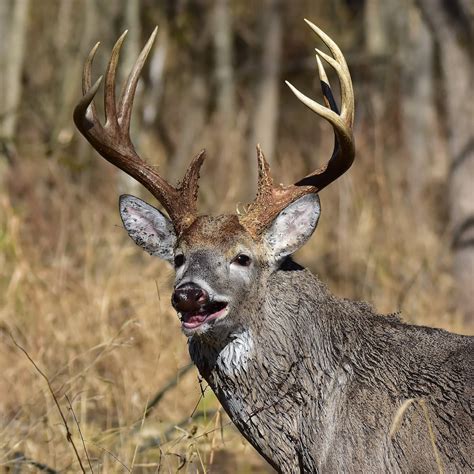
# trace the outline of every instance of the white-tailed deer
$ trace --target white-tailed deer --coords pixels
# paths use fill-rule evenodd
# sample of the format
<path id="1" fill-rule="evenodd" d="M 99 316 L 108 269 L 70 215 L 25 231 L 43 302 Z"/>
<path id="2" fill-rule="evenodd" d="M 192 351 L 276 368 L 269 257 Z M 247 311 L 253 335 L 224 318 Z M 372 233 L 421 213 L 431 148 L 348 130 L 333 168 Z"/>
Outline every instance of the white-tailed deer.
<path id="1" fill-rule="evenodd" d="M 242 215 L 198 216 L 196 203 L 200 168 L 205 157 L 202 151 L 192 161 L 180 184 L 175 188 L 138 156 L 129 138 L 131 110 L 138 77 L 157 33 L 152 34 L 131 72 L 118 102 L 115 98 L 115 72 L 124 35 L 115 43 L 105 77 L 105 124 L 99 122 L 93 101 L 102 79 L 91 84 L 91 65 L 97 46 L 92 49 L 83 71 L 83 97 L 73 113 L 77 128 L 103 157 L 142 183 L 160 201 L 168 216 L 137 198 L 128 195 L 120 197 L 120 214 L 130 237 L 143 249 L 172 263 L 177 271 L 172 302 L 180 317 L 183 331 L 188 336 L 190 356 L 239 430 L 273 467 L 281 472 L 434 472 L 443 469 L 450 472 L 473 472 L 472 438 L 473 339 L 440 330 L 403 324 L 397 317 L 378 315 L 368 304 L 337 298 L 314 276 L 290 258 L 312 235 L 320 215 L 319 191 L 343 174 L 352 164 L 355 152 L 352 132 L 354 104 L 352 85 L 346 61 L 336 44 L 309 20 L 307 24 L 328 47 L 333 57 L 318 51 L 317 61 L 326 108 L 315 102 L 288 84 L 300 101 L 331 124 L 335 133 L 335 149 L 327 165 L 290 186 L 275 185 L 261 149 L 257 153 L 259 175 L 257 196 Z M 320 57 L 334 67 L 341 85 L 341 110 L 336 105 Z"/>

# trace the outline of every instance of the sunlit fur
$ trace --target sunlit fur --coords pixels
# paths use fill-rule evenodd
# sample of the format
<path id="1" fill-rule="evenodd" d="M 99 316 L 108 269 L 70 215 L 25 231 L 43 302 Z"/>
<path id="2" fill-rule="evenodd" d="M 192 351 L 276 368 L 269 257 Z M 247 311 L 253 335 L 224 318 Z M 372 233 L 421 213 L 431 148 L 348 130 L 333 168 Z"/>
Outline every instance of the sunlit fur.
<path id="1" fill-rule="evenodd" d="M 264 248 L 256 243 L 243 227 L 239 223 L 235 215 L 212 217 L 199 217 L 178 242 L 176 253 L 182 253 L 185 257 L 185 263 L 177 269 L 176 274 L 175 287 L 186 283 L 193 282 L 206 289 L 209 293 L 211 300 L 227 301 L 228 305 L 228 312 L 224 318 L 193 331 L 183 331 L 189 336 L 195 334 L 203 338 L 210 345 L 223 347 L 231 334 L 236 334 L 248 326 L 249 310 L 246 306 L 252 306 L 252 302 L 258 298 L 258 282 L 269 269 L 266 259 Z M 234 260 L 241 252 L 247 255 L 252 259 L 250 265 L 245 267 L 239 266 Z"/>
<path id="2" fill-rule="evenodd" d="M 435 472 L 442 468 L 449 472 L 469 472 L 473 469 L 472 438 L 472 373 L 474 349 L 472 339 L 436 329 L 406 325 L 396 317 L 379 315 L 369 304 L 337 298 L 311 273 L 294 262 L 288 255 L 309 238 L 319 218 L 319 201 L 306 199 L 289 206 L 259 238 L 254 238 L 240 225 L 236 216 L 200 217 L 177 238 L 173 253 L 184 255 L 184 264 L 177 268 L 175 287 L 190 281 L 206 289 L 211 299 L 228 302 L 228 310 L 224 316 L 193 330 L 186 330 L 191 358 L 237 427 L 263 457 L 280 472 Z M 129 234 L 144 249 L 148 238 L 154 239 L 169 228 L 166 218 L 159 213 L 151 219 L 148 212 L 139 219 L 141 205 L 131 199 L 128 205 L 136 207 Z M 394 433 L 393 421 L 408 399 L 416 400 L 405 410 Z M 239 253 L 246 253 L 252 260 L 249 266 L 239 266 L 234 259 Z M 151 221 L 160 227 L 150 236 L 148 229 Z M 147 238 L 137 235 L 136 228 L 147 228 Z M 166 237 L 164 244 L 174 240 Z"/>

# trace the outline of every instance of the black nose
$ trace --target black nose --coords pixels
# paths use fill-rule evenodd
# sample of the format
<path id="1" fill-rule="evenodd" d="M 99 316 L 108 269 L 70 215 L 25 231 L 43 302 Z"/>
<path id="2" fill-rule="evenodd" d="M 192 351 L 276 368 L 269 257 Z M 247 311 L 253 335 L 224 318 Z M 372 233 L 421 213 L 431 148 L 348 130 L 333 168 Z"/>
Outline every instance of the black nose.
<path id="1" fill-rule="evenodd" d="M 196 284 L 188 283 L 175 289 L 172 298 L 172 305 L 177 311 L 186 313 L 199 311 L 201 308 L 209 302 L 209 296 L 207 292 Z"/>

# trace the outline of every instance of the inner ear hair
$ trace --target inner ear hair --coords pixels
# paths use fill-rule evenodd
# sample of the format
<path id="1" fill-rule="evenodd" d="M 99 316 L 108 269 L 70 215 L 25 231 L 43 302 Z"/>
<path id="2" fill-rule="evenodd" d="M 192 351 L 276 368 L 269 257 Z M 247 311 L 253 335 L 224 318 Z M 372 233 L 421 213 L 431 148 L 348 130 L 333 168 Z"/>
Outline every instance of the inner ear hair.
<path id="1" fill-rule="evenodd" d="M 157 256 L 166 260 L 172 263 L 174 256 L 174 248 L 177 240 L 175 231 L 170 219 L 157 209 L 140 199 L 130 195 L 122 195 L 119 200 L 120 212 L 124 226 L 132 240 L 139 246 L 152 255 Z"/>
<path id="2" fill-rule="evenodd" d="M 279 213 L 270 226 L 264 233 L 264 238 L 271 250 L 275 259 L 279 260 L 293 253 L 297 250 L 309 239 L 316 227 L 320 216 L 320 204 L 319 197 L 315 194 L 308 194 L 294 201 Z"/>

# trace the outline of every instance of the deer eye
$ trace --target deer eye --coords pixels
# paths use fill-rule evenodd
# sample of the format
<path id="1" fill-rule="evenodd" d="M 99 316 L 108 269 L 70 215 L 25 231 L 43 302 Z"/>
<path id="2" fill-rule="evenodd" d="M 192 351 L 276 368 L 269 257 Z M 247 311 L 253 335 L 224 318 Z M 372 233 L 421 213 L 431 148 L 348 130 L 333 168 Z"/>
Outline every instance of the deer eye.
<path id="1" fill-rule="evenodd" d="M 183 265 L 185 260 L 185 259 L 183 254 L 179 254 L 175 256 L 174 260 L 174 264 L 176 268 L 177 268 Z"/>
<path id="2" fill-rule="evenodd" d="M 243 254 L 240 254 L 236 256 L 232 262 L 244 267 L 249 266 L 251 262 L 251 258 L 247 255 Z"/>

